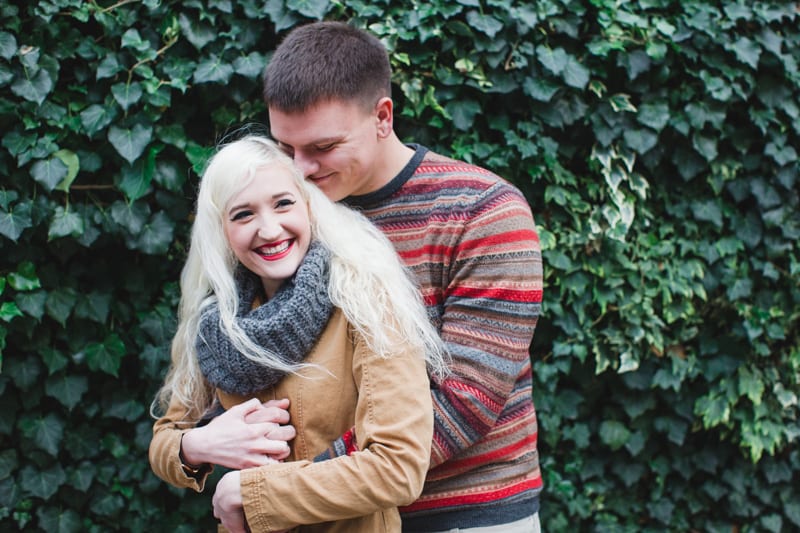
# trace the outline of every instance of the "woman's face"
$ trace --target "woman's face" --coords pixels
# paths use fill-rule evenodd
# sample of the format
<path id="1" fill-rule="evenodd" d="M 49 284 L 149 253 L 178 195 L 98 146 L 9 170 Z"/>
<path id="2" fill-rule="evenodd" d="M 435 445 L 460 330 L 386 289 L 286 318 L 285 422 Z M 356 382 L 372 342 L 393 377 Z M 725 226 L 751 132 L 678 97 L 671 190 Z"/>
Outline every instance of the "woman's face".
<path id="1" fill-rule="evenodd" d="M 311 232 L 308 205 L 302 197 L 294 179 L 288 169 L 280 164 L 270 168 L 264 167 L 257 170 L 250 183 L 229 201 L 224 212 L 224 228 L 229 245 L 237 258 L 244 266 L 261 278 L 267 296 L 271 298 L 285 280 L 293 276 L 308 251 L 311 239 Z"/>

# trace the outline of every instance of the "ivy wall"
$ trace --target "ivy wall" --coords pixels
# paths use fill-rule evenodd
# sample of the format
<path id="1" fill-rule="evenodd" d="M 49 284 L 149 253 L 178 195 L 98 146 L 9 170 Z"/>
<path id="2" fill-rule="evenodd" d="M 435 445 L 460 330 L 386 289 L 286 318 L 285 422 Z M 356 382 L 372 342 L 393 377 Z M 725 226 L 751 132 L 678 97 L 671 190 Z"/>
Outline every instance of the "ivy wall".
<path id="1" fill-rule="evenodd" d="M 294 25 L 324 18 L 351 21 L 376 33 L 388 46 L 396 73 L 397 128 L 402 137 L 491 168 L 516 183 L 528 196 L 540 229 L 545 261 L 545 306 L 532 349 L 543 474 L 542 520 L 546 531 L 794 531 L 800 528 L 800 345 L 800 208 L 798 204 L 800 131 L 800 9 L 795 2 L 611 0 L 262 1 L 234 0 L 10 0 L 0 10 L 0 529 L 37 531 L 193 531 L 213 528 L 209 496 L 171 490 L 150 473 L 146 455 L 150 434 L 149 403 L 166 369 L 198 171 L 215 142 L 241 124 L 267 121 L 258 78 L 278 40 Z"/>

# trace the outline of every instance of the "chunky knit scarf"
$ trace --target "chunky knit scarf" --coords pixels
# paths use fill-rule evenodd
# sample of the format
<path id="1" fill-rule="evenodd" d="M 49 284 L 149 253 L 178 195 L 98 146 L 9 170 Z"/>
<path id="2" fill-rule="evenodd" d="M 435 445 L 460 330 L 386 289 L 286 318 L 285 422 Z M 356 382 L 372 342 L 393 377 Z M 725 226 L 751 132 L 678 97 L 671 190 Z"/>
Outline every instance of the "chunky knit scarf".
<path id="1" fill-rule="evenodd" d="M 285 281 L 272 299 L 252 310 L 253 302 L 263 290 L 260 278 L 240 265 L 235 274 L 239 298 L 239 307 L 234 320 L 254 343 L 282 358 L 287 364 L 301 363 L 318 339 L 327 323 L 332 311 L 332 304 L 327 293 L 330 259 L 330 251 L 320 244 L 312 243 L 306 256 L 292 279 Z M 277 383 L 285 373 L 253 361 L 239 352 L 221 327 L 218 305 L 214 303 L 205 310 L 200 318 L 199 335 L 196 346 L 199 365 L 204 376 L 212 385 L 232 394 L 249 395 L 267 388 Z"/>

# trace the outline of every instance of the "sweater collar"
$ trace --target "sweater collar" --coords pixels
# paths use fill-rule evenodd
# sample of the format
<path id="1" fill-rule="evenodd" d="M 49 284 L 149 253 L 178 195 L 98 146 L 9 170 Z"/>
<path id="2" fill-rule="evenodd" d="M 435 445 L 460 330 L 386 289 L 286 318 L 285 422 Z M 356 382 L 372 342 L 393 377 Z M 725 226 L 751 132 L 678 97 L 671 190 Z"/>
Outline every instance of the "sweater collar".
<path id="1" fill-rule="evenodd" d="M 351 207 L 358 208 L 366 208 L 376 204 L 390 197 L 402 187 L 413 175 L 429 150 L 420 144 L 410 143 L 406 145 L 414 150 L 414 153 L 409 161 L 399 173 L 388 183 L 379 189 L 375 191 L 362 195 L 355 195 L 349 196 L 342 200 L 343 203 Z"/>

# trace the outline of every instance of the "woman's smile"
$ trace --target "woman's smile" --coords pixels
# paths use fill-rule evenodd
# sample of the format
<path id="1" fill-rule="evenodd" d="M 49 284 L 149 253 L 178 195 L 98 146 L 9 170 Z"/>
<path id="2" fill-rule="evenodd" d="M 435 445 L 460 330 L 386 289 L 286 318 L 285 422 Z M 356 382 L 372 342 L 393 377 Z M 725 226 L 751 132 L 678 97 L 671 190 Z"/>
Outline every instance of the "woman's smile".
<path id="1" fill-rule="evenodd" d="M 294 242 L 294 239 L 288 239 L 275 244 L 264 245 L 256 249 L 256 253 L 261 256 L 264 260 L 271 261 L 279 260 L 287 255 L 291 251 L 290 249 Z"/>

